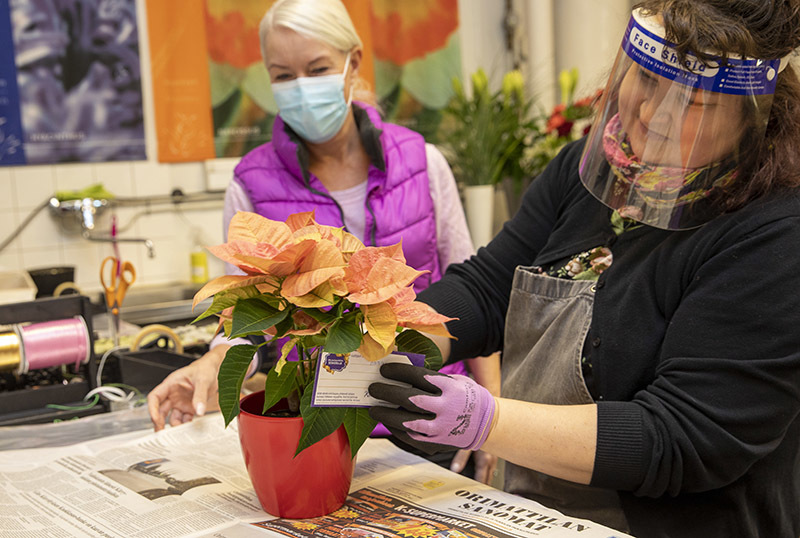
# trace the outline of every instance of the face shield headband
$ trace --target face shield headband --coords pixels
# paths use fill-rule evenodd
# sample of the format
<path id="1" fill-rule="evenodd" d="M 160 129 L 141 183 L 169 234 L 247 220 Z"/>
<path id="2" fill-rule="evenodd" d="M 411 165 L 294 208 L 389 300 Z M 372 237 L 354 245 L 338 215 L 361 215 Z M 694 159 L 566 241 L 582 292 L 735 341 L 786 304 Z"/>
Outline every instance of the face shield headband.
<path id="1" fill-rule="evenodd" d="M 665 32 L 656 17 L 647 17 L 637 9 L 630 20 L 581 159 L 580 176 L 585 187 L 603 203 L 625 216 L 657 228 L 675 230 L 697 227 L 719 215 L 723 207 L 714 201 L 724 187 L 741 178 L 747 151 L 763 140 L 778 75 L 789 59 L 765 60 L 734 57 L 724 60 L 717 55 L 704 63 L 690 53 L 681 61 L 672 43 L 664 38 Z"/>

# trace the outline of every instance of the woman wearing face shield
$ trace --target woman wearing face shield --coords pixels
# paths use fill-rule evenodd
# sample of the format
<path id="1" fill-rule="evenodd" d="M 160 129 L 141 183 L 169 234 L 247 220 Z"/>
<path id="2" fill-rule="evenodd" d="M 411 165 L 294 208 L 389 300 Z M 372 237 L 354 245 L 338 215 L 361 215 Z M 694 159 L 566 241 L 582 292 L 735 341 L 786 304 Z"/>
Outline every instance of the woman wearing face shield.
<path id="1" fill-rule="evenodd" d="M 439 278 L 449 264 L 462 261 L 474 252 L 453 175 L 442 154 L 415 132 L 383 121 L 373 105 L 374 97 L 357 74 L 362 60 L 362 43 L 341 0 L 277 0 L 267 12 L 260 23 L 261 50 L 279 113 L 274 122 L 272 140 L 248 153 L 237 166 L 224 202 L 224 230 L 237 211 L 255 212 L 270 219 L 282 221 L 295 212 L 314 211 L 317 223 L 344 227 L 368 245 L 393 245 L 401 241 L 408 264 L 426 273 L 413 283 L 417 293 Z M 217 372 L 228 348 L 237 343 L 218 335 L 211 344 L 211 351 L 187 367 L 172 373 L 148 395 L 148 403 L 156 431 L 164 427 L 167 416 L 173 426 L 192 419 L 193 414 L 203 415 L 207 405 L 216 405 Z M 499 360 L 496 356 L 479 362 L 469 361 L 473 376 L 499 395 Z M 475 458 L 473 467 L 467 468 L 480 481 L 490 481 L 497 459 L 483 453 Z M 469 451 L 459 451 L 450 468 L 457 471 L 466 470 Z M 468 373 L 461 361 L 445 370 L 460 374 Z M 452 453 L 434 459 L 441 464 L 450 464 Z M 239 271 L 230 265 L 228 272 Z"/>
<path id="2" fill-rule="evenodd" d="M 432 452 L 446 446 L 481 448 L 506 460 L 505 488 L 569 515 L 602 523 L 640 537 L 797 537 L 800 532 L 800 295 L 794 289 L 800 234 L 800 83 L 787 58 L 800 43 L 800 2 L 793 0 L 647 0 L 634 10 L 589 136 L 566 147 L 526 192 L 521 209 L 487 247 L 463 264 L 457 264 L 418 297 L 445 315 L 458 318 L 447 326 L 457 340 L 439 342 L 450 360 L 503 350 L 502 398 L 494 398 L 469 380 L 399 365 L 382 366 L 383 377 L 408 382 L 410 388 L 373 383 L 370 394 L 400 407 L 374 407 L 370 413 L 402 438 Z"/>

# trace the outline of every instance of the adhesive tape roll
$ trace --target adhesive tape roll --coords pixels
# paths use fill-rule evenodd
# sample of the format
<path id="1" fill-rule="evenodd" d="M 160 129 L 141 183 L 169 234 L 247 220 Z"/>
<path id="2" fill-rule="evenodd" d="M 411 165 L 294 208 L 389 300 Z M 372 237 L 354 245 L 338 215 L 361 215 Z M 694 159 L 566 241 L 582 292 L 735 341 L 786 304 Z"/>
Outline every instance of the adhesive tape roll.
<path id="1" fill-rule="evenodd" d="M 130 349 L 134 351 L 138 350 L 144 338 L 154 334 L 167 337 L 172 342 L 175 353 L 183 353 L 184 348 L 180 338 L 174 330 L 164 325 L 158 324 L 154 324 L 143 327 L 135 337 Z"/>
<path id="2" fill-rule="evenodd" d="M 71 282 L 62 282 L 54 289 L 53 293 L 53 297 L 58 297 L 68 290 L 74 290 L 78 294 L 82 294 L 82 292 L 75 283 L 70 281 Z"/>

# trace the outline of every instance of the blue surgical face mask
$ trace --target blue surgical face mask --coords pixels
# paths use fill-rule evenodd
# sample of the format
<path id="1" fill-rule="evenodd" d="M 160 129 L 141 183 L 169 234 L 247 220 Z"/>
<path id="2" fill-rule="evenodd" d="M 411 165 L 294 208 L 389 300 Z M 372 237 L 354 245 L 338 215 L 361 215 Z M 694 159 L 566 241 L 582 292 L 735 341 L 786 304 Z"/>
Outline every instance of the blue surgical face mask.
<path id="1" fill-rule="evenodd" d="M 299 77 L 291 81 L 271 83 L 272 91 L 282 119 L 303 139 L 312 143 L 321 143 L 332 139 L 342 127 L 348 114 L 352 95 L 352 89 L 346 102 L 344 96 L 345 75 L 349 66 L 350 54 L 348 53 L 344 69 L 341 74 L 311 77 Z"/>

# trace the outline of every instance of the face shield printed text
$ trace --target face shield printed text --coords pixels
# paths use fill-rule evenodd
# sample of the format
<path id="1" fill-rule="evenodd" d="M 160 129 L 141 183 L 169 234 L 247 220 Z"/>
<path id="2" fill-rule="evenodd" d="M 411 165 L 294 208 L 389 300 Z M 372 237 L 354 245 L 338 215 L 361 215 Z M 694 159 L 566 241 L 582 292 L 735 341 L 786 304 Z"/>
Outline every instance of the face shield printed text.
<path id="1" fill-rule="evenodd" d="M 665 64 L 663 68 L 672 67 L 677 70 L 682 70 L 700 77 L 715 77 L 720 70 L 716 67 L 709 67 L 693 55 L 687 55 L 686 59 L 682 64 L 676 51 L 667 45 L 661 39 L 632 23 L 630 28 L 626 35 L 627 45 L 623 44 L 623 48 L 638 63 L 643 63 L 632 56 L 632 48 L 646 55 L 657 62 Z"/>
<path id="2" fill-rule="evenodd" d="M 733 95 L 768 95 L 774 93 L 779 68 L 782 60 L 769 60 L 728 58 L 725 62 L 720 58 L 711 65 L 707 65 L 694 55 L 688 54 L 682 63 L 674 47 L 666 40 L 645 28 L 635 12 L 631 18 L 623 38 L 622 49 L 633 61 L 657 75 L 689 87 Z"/>

